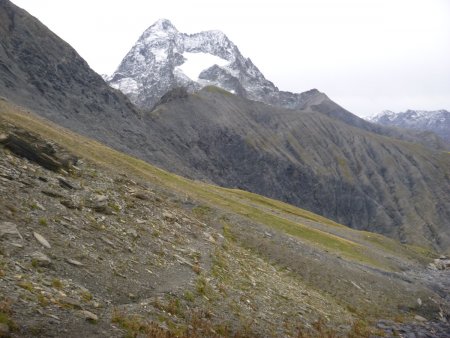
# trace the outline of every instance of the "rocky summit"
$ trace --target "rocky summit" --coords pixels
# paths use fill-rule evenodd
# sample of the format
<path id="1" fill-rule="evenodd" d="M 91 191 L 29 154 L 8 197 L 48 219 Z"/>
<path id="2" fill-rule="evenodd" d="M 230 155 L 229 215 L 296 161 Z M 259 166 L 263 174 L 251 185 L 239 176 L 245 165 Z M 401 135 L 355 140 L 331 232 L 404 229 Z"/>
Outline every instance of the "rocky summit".
<path id="1" fill-rule="evenodd" d="M 445 140 L 450 143 L 450 112 L 446 110 L 429 111 L 419 110 L 409 110 L 397 113 L 387 110 L 379 114 L 368 118 L 369 121 L 386 126 L 391 126 L 408 129 L 433 132 L 440 136 Z"/>
<path id="2" fill-rule="evenodd" d="M 163 19 L 156 22 L 145 31 L 122 61 L 118 68 L 108 79 L 111 86 L 120 90 L 124 93 L 136 104 L 141 107 L 152 108 L 165 93 L 176 87 L 182 86 L 194 91 L 208 85 L 215 85 L 230 92 L 249 99 L 290 108 L 300 108 L 310 104 L 318 104 L 326 97 L 323 93 L 313 90 L 300 94 L 281 91 L 261 73 L 249 58 L 245 58 L 234 43 L 230 41 L 226 35 L 219 31 L 206 31 L 194 34 L 187 34 L 179 32 L 169 20 Z"/>

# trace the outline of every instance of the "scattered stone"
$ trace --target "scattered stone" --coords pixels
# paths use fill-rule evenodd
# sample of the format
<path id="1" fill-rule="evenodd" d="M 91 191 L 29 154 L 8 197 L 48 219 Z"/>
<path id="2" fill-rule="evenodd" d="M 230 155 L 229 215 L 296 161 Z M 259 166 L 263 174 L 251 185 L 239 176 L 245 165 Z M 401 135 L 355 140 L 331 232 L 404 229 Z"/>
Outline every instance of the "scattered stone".
<path id="1" fill-rule="evenodd" d="M 107 238 L 103 236 L 101 238 L 102 242 L 103 241 L 107 244 L 114 248 L 115 248 L 115 246 L 113 242 Z"/>
<path id="2" fill-rule="evenodd" d="M 422 301 L 421 298 L 419 298 L 418 297 L 417 302 L 420 307 L 422 305 Z"/>
<path id="3" fill-rule="evenodd" d="M 95 205 L 93 209 L 97 212 L 102 213 L 108 215 L 112 215 L 113 213 L 110 207 L 106 205 L 97 205 L 96 207 Z"/>
<path id="4" fill-rule="evenodd" d="M 46 314 L 47 316 L 52 318 L 58 321 L 61 319 L 57 316 L 52 314 Z"/>
<path id="5" fill-rule="evenodd" d="M 70 306 L 71 307 L 75 309 L 77 309 L 81 310 L 82 308 L 81 303 L 78 301 L 72 298 L 68 297 L 64 297 L 61 301 L 65 304 Z"/>
<path id="6" fill-rule="evenodd" d="M 357 288 L 357 289 L 362 290 L 362 289 L 359 285 L 352 281 L 350 281 L 351 284 Z"/>
<path id="7" fill-rule="evenodd" d="M 38 242 L 45 247 L 49 249 L 51 248 L 51 246 L 47 240 L 43 236 L 36 232 L 33 232 L 33 235 Z"/>
<path id="8" fill-rule="evenodd" d="M 66 260 L 69 264 L 80 267 L 83 266 L 84 266 L 84 264 L 76 260 L 68 258 L 66 258 Z"/>
<path id="9" fill-rule="evenodd" d="M 93 207 L 91 208 L 97 212 L 109 215 L 113 214 L 111 209 L 108 205 L 108 197 L 104 195 L 96 195 L 93 200 Z"/>
<path id="10" fill-rule="evenodd" d="M 428 266 L 429 269 L 432 270 L 437 271 L 438 269 L 434 263 L 429 263 Z"/>
<path id="11" fill-rule="evenodd" d="M 103 195 L 96 195 L 94 198 L 94 202 L 97 203 L 103 203 L 107 202 L 108 198 L 107 196 Z"/>
<path id="12" fill-rule="evenodd" d="M 17 237 L 23 240 L 23 238 L 17 229 L 17 227 L 14 223 L 8 222 L 0 222 L 0 238 L 6 237 L 4 238 L 11 237 Z"/>
<path id="13" fill-rule="evenodd" d="M 204 234 L 207 240 L 212 243 L 216 243 L 216 241 L 209 233 L 205 232 Z"/>
<path id="14" fill-rule="evenodd" d="M 164 211 L 162 215 L 164 220 L 168 221 L 169 222 L 173 222 L 177 221 L 177 219 L 175 215 L 167 211 Z"/>
<path id="15" fill-rule="evenodd" d="M 416 321 L 422 322 L 426 322 L 427 320 L 427 319 L 419 315 L 415 315 L 414 318 Z"/>
<path id="16" fill-rule="evenodd" d="M 49 267 L 47 266 L 51 265 L 51 259 L 46 255 L 38 251 L 37 251 L 31 254 L 33 265 L 36 264 L 36 265 L 44 267 Z"/>
<path id="17" fill-rule="evenodd" d="M 66 189 L 72 190 L 79 189 L 74 184 L 70 182 L 66 179 L 62 177 L 58 177 L 58 181 L 60 186 Z"/>
<path id="18" fill-rule="evenodd" d="M 70 199 L 65 199 L 60 201 L 60 203 L 64 206 L 69 209 L 76 209 L 80 210 L 82 209 L 81 205 L 75 202 L 74 200 Z"/>
<path id="19" fill-rule="evenodd" d="M 450 259 L 449 259 L 445 257 L 440 257 L 442 258 L 436 259 L 435 258 L 434 263 L 438 270 L 445 270 L 450 268 Z"/>
<path id="20" fill-rule="evenodd" d="M 34 206 L 38 209 L 42 211 L 46 211 L 46 208 L 41 204 L 37 201 L 34 201 Z"/>
<path id="21" fill-rule="evenodd" d="M 91 312 L 86 310 L 82 310 L 81 312 L 80 310 L 80 314 L 88 321 L 94 322 L 98 321 L 98 316 Z"/>
<path id="22" fill-rule="evenodd" d="M 136 192 L 138 193 L 134 193 L 132 196 L 138 199 L 146 201 L 150 199 L 150 196 L 147 194 L 143 192 Z"/>
<path id="23" fill-rule="evenodd" d="M 130 228 L 126 230 L 126 233 L 136 239 L 136 238 L 140 237 L 139 236 L 136 230 L 132 228 Z"/>
<path id="24" fill-rule="evenodd" d="M 50 190 L 44 189 L 40 191 L 42 192 L 42 193 L 50 197 L 55 198 L 64 198 L 65 196 L 57 192 Z"/>

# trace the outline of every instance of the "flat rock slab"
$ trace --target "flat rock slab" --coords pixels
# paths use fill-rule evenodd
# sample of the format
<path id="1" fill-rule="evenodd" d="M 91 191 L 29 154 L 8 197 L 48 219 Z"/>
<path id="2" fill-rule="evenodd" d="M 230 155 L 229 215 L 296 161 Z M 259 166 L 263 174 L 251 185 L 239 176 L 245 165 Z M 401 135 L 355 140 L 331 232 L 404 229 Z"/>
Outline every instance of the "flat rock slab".
<path id="1" fill-rule="evenodd" d="M 0 238 L 14 237 L 19 238 L 22 240 L 23 240 L 23 238 L 19 232 L 17 228 L 16 224 L 15 224 L 11 222 L 0 222 Z"/>
<path id="2" fill-rule="evenodd" d="M 32 261 L 39 266 L 43 266 L 45 267 L 51 265 L 51 259 L 46 255 L 41 252 L 37 251 L 31 254 Z"/>
<path id="3" fill-rule="evenodd" d="M 27 159 L 36 163 L 47 169 L 54 171 L 58 171 L 61 169 L 67 169 L 77 162 L 77 158 L 65 152 L 63 152 L 52 144 L 45 141 L 36 135 L 25 131 L 17 131 L 1 138 L 0 137 L 0 142 L 7 148 L 17 155 L 27 158 Z"/>
<path id="4" fill-rule="evenodd" d="M 80 266 L 78 267 L 84 266 L 84 264 L 76 260 L 68 258 L 66 258 L 66 261 L 70 264 L 76 266 Z"/>
<path id="5" fill-rule="evenodd" d="M 33 235 L 38 242 L 45 247 L 49 249 L 51 248 L 51 246 L 49 242 L 45 239 L 45 237 L 36 232 L 33 232 Z"/>
<path id="6" fill-rule="evenodd" d="M 82 310 L 81 312 L 80 310 L 80 315 L 86 319 L 87 321 L 91 321 L 94 322 L 98 321 L 98 316 L 95 314 L 91 312 L 86 310 Z"/>

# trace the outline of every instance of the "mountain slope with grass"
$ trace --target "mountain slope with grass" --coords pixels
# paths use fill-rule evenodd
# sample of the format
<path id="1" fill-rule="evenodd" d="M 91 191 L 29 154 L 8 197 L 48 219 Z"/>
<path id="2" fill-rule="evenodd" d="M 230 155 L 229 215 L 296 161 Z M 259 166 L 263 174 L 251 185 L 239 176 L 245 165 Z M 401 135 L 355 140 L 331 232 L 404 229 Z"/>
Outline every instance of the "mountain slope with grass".
<path id="1" fill-rule="evenodd" d="M 16 337 L 55 336 L 76 334 L 117 337 L 141 333 L 154 337 L 180 336 L 193 337 L 242 335 L 267 337 L 336 334 L 360 337 L 403 329 L 407 332 L 434 332 L 444 337 L 449 327 L 438 321 L 448 315 L 448 304 L 445 295 L 449 287 L 447 271 L 426 270 L 425 266 L 433 259 L 433 253 L 418 247 L 403 245 L 380 235 L 354 230 L 302 209 L 241 190 L 229 189 L 189 180 L 164 171 L 51 123 L 3 99 L 0 103 L 0 158 L 1 176 L 0 219 L 1 329 Z M 50 170 L 43 166 L 50 159 L 59 165 Z"/>
<path id="2" fill-rule="evenodd" d="M 448 153 L 381 135 L 379 131 L 371 132 L 373 125 L 344 110 L 323 95 L 299 110 L 275 107 L 234 95 L 217 87 L 209 86 L 192 95 L 181 89 L 166 93 L 153 111 L 142 111 L 133 106 L 124 95 L 108 86 L 67 43 L 61 40 L 37 20 L 6 0 L 0 2 L 0 95 L 31 110 L 63 126 L 170 171 L 184 176 L 233 188 L 241 188 L 302 207 L 354 228 L 375 231 L 408 243 L 416 243 L 444 251 L 449 249 L 450 235 L 450 169 Z"/>
<path id="3" fill-rule="evenodd" d="M 196 170 L 178 172 L 182 175 L 190 174 L 197 179 L 205 175 L 213 181 L 225 186 L 237 187 L 291 203 L 315 212 L 352 227 L 386 234 L 400 240 L 448 249 L 450 241 L 450 228 L 448 208 L 450 201 L 450 156 L 447 152 L 434 151 L 426 147 L 371 133 L 348 125 L 310 109 L 301 111 L 278 108 L 247 100 L 228 93 L 216 87 L 207 87 L 193 95 L 175 99 L 158 106 L 144 117 L 157 133 L 164 136 L 167 143 L 172 145 L 177 154 L 172 166 L 155 151 L 154 158 L 155 163 L 176 172 L 176 161 L 182 161 L 182 166 Z"/>

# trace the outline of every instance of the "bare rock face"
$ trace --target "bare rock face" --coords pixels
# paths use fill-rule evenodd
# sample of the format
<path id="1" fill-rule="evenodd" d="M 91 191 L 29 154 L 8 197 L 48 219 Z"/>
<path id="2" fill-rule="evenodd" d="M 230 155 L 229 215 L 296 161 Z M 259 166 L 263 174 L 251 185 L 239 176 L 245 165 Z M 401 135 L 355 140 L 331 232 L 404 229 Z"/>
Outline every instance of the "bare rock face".
<path id="1" fill-rule="evenodd" d="M 69 169 L 77 163 L 77 158 L 74 156 L 60 150 L 50 143 L 44 141 L 32 134 L 24 131 L 21 131 L 16 133 L 12 133 L 6 136 L 2 139 L 0 139 L 0 143 L 4 143 L 4 146 L 16 154 L 24 157 L 31 161 L 35 162 L 50 170 L 57 171 L 61 169 Z"/>

